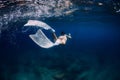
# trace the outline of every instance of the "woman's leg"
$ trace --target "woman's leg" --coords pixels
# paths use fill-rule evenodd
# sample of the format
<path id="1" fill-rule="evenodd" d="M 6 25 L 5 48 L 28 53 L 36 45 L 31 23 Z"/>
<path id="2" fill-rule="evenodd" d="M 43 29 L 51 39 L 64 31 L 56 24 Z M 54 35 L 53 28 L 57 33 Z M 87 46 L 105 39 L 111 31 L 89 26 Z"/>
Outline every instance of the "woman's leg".
<path id="1" fill-rule="evenodd" d="M 54 31 L 52 34 L 52 35 L 54 39 L 55 42 L 57 39 L 57 37 Z"/>

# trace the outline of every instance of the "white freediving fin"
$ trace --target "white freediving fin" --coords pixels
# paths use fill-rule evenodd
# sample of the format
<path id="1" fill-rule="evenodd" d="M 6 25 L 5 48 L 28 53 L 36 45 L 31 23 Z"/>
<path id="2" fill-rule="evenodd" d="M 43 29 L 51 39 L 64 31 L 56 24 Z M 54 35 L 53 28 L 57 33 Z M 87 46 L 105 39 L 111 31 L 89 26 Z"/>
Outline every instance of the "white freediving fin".
<path id="1" fill-rule="evenodd" d="M 38 45 L 43 48 L 49 48 L 55 46 L 55 44 L 49 40 L 43 32 L 39 29 L 35 34 L 34 34 L 28 36 Z"/>

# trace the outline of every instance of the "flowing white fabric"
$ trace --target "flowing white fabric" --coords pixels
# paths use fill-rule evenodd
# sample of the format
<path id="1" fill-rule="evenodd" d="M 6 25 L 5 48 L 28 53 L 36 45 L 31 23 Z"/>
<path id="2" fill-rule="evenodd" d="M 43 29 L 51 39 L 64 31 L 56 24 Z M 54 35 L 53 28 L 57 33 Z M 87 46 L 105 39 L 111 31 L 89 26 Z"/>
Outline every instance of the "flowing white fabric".
<path id="1" fill-rule="evenodd" d="M 48 39 L 43 32 L 39 29 L 35 34 L 29 35 L 30 38 L 38 45 L 43 48 L 49 48 L 55 46 L 57 44 L 55 44 Z"/>
<path id="2" fill-rule="evenodd" d="M 41 21 L 34 20 L 30 20 L 23 26 L 31 26 L 40 27 L 40 29 L 38 29 L 38 31 L 34 34 L 29 35 L 30 38 L 38 45 L 43 48 L 49 48 L 54 46 L 58 44 L 56 44 L 50 41 L 50 39 L 48 39 L 46 35 L 42 32 L 42 29 L 49 30 L 53 32 L 55 32 L 55 30 L 45 23 Z"/>
<path id="3" fill-rule="evenodd" d="M 40 28 L 40 29 L 51 30 L 53 32 L 55 32 L 55 30 L 45 23 L 41 21 L 35 20 L 30 20 L 23 26 L 36 26 Z"/>

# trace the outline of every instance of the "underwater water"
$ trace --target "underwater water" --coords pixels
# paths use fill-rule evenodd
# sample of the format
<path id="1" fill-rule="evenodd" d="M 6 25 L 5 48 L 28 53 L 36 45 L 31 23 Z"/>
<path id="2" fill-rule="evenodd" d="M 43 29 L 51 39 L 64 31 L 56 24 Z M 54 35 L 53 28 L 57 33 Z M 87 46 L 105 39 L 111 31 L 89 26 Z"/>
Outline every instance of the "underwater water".
<path id="1" fill-rule="evenodd" d="M 112 10 L 104 6 L 98 6 L 96 5 L 87 7 L 83 5 L 82 7 L 80 6 L 74 6 L 75 10 L 75 11 L 69 14 L 64 14 L 64 11 L 61 10 L 58 14 L 58 9 L 55 13 L 49 12 L 48 7 L 44 7 L 45 11 L 41 12 L 37 10 L 36 12 L 32 11 L 32 13 L 28 14 L 30 12 L 23 12 L 27 9 L 24 8 L 18 7 L 13 8 L 13 12 L 11 11 L 7 13 L 10 9 L 6 8 L 0 11 L 4 14 L 1 14 L 0 19 L 1 22 L 0 31 L 0 80 L 120 80 L 120 22 L 119 24 L 120 18 L 120 14 L 109 11 Z M 72 38 L 67 41 L 66 45 L 61 45 L 57 46 L 47 49 L 42 48 L 37 45 L 29 38 L 29 34 L 35 33 L 36 32 L 36 28 L 30 27 L 27 28 L 27 31 L 24 31 L 25 26 L 23 26 L 29 19 L 38 20 L 40 20 L 46 23 L 56 30 L 56 33 L 58 37 L 63 30 L 66 33 L 71 33 Z M 17 10 L 21 12 L 19 12 L 13 13 Z M 35 6 L 35 10 L 38 9 Z M 51 35 L 49 32 L 47 35 Z M 32 8 L 34 8 L 33 5 Z M 32 15 L 35 14 L 37 15 Z"/>

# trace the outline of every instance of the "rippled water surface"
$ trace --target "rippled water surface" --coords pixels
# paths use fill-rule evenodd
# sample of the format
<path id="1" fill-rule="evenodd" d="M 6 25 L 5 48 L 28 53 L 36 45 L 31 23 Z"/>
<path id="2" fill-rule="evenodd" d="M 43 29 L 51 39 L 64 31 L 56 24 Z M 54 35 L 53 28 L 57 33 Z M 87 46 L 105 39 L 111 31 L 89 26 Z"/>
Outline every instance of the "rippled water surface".
<path id="1" fill-rule="evenodd" d="M 48 5 L 38 5 L 34 4 L 24 5 L 19 6 L 17 5 L 6 8 L 1 9 L 0 20 L 0 80 L 120 80 L 120 26 L 119 28 L 120 22 L 119 24 L 120 18 L 120 14 L 115 12 L 110 9 L 110 6 L 106 6 L 106 4 L 100 5 L 96 5 L 99 3 L 98 2 L 91 5 L 85 5 L 87 4 L 80 5 L 76 5 L 72 4 L 69 8 L 65 6 L 64 5 L 64 9 L 62 8 L 56 8 L 55 1 L 48 0 L 48 2 L 46 0 L 46 4 L 50 3 L 48 7 Z M 68 40 L 66 45 L 61 45 L 57 46 L 47 49 L 42 48 L 37 45 L 30 39 L 28 35 L 36 32 L 37 28 L 31 27 L 26 28 L 23 26 L 29 19 L 38 20 L 44 21 L 46 23 L 56 30 L 57 37 L 58 36 L 59 36 L 62 30 L 63 31 L 67 33 L 71 33 L 72 37 L 73 38 Z M 47 33 L 48 36 L 52 34 L 48 33 Z M 63 0 L 58 0 L 61 1 Z"/>

